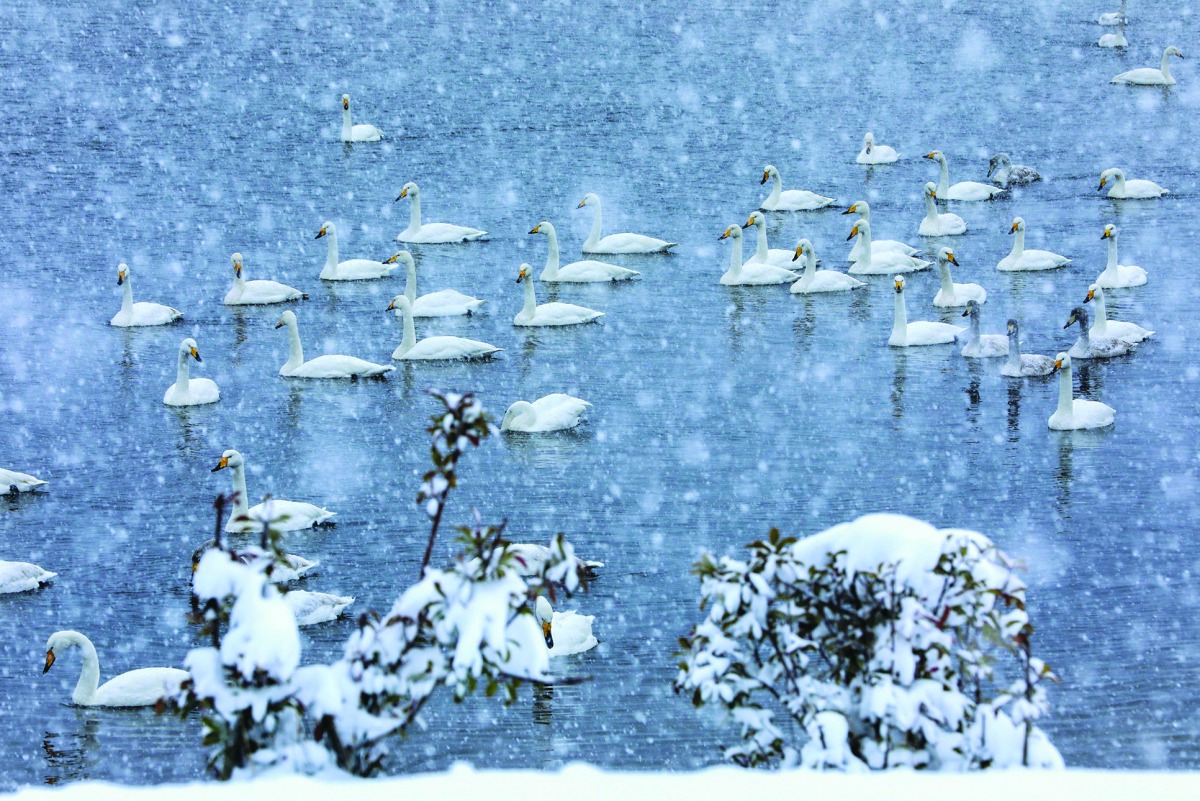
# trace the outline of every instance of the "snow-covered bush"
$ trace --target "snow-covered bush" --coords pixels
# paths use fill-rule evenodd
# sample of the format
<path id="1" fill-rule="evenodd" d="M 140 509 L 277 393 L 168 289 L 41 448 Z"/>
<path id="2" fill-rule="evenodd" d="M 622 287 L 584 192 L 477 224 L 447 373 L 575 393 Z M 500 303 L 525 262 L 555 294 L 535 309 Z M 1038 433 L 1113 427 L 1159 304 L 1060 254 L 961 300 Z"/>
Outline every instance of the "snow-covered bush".
<path id="1" fill-rule="evenodd" d="M 875 513 L 801 540 L 772 531 L 766 540 L 751 543 L 746 561 L 704 553 L 693 567 L 700 580 L 704 619 L 682 640 L 683 658 L 674 686 L 677 692 L 690 694 L 695 706 L 720 705 L 740 728 L 741 743 L 726 749 L 726 757 L 742 765 L 781 763 L 817 769 L 860 770 L 902 767 L 957 770 L 1018 766 L 1061 767 L 1061 756 L 1035 723 L 1049 708 L 1041 681 L 1055 677 L 1030 651 L 1031 624 L 1025 607 L 1025 585 L 1014 575 L 1015 563 L 980 533 L 955 529 L 938 530 L 910 517 Z"/>

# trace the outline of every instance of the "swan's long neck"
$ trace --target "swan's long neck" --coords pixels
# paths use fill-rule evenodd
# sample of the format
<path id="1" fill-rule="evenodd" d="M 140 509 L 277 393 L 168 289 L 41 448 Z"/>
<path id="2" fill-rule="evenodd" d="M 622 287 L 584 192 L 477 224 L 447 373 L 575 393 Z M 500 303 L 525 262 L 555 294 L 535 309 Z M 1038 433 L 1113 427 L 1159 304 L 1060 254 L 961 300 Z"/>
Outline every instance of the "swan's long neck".
<path id="1" fill-rule="evenodd" d="M 926 193 L 925 195 L 926 219 L 932 222 L 938 222 L 938 211 L 933 197 Z"/>
<path id="2" fill-rule="evenodd" d="M 553 228 L 547 228 L 546 233 L 548 244 L 548 250 L 543 279 L 556 280 L 560 262 L 560 254 L 559 245 L 556 232 Z"/>
<path id="3" fill-rule="evenodd" d="M 246 285 L 246 281 L 244 277 L 244 269 L 242 275 L 235 274 L 235 278 L 233 290 L 233 293 L 236 298 L 240 299 L 244 292 Z"/>
<path id="4" fill-rule="evenodd" d="M 893 331 L 893 336 L 899 337 L 903 342 L 906 338 L 907 328 L 907 319 L 906 306 L 903 291 L 895 293 L 895 307 Z"/>
<path id="5" fill-rule="evenodd" d="M 1070 365 L 1066 365 L 1060 369 L 1059 390 L 1059 399 L 1056 413 L 1069 414 L 1073 413 L 1073 384 L 1072 369 Z"/>
<path id="6" fill-rule="evenodd" d="M 1090 328 L 1089 319 L 1085 311 L 1079 317 L 1078 322 L 1080 330 L 1080 339 L 1086 349 L 1090 349 Z"/>
<path id="7" fill-rule="evenodd" d="M 327 249 L 326 270 L 335 275 L 339 263 L 338 259 L 339 255 L 336 231 L 331 229 L 327 235 L 328 242 Z"/>
<path id="8" fill-rule="evenodd" d="M 406 269 L 406 279 L 404 295 L 408 299 L 410 303 L 415 303 L 417 296 L 417 281 L 415 263 L 408 263 Z"/>
<path id="9" fill-rule="evenodd" d="M 410 223 L 408 229 L 408 233 L 416 233 L 422 228 L 421 216 L 420 193 L 414 193 L 410 195 L 411 200 L 410 209 Z"/>
<path id="10" fill-rule="evenodd" d="M 753 226 L 757 229 L 757 235 L 756 260 L 766 263 L 768 261 L 769 249 L 765 227 L 765 223 Z"/>
<path id="11" fill-rule="evenodd" d="M 740 274 L 743 262 L 742 237 L 732 237 L 729 268 L 730 272 L 736 275 Z"/>
<path id="12" fill-rule="evenodd" d="M 944 196 L 948 194 L 949 185 L 948 162 L 944 157 L 939 160 L 939 181 L 937 191 L 939 195 Z"/>
<path id="13" fill-rule="evenodd" d="M 601 238 L 602 224 L 602 208 L 598 200 L 589 205 L 594 205 L 593 218 L 591 229 L 588 238 L 585 243 L 584 248 L 585 250 L 597 244 Z"/>
<path id="14" fill-rule="evenodd" d="M 231 478 L 234 494 L 234 503 L 232 513 L 232 517 L 237 517 L 245 514 L 249 511 L 248 496 L 245 475 L 244 464 L 231 467 Z"/>
<path id="15" fill-rule="evenodd" d="M 403 353 L 406 353 L 414 347 L 416 343 L 414 319 L 412 310 L 410 306 L 406 306 L 402 311 L 403 323 L 403 334 L 400 348 Z"/>
<path id="16" fill-rule="evenodd" d="M 536 299 L 532 277 L 527 277 L 524 281 L 524 302 L 522 310 L 522 314 L 526 317 L 532 317 L 536 312 Z"/>
<path id="17" fill-rule="evenodd" d="M 938 266 L 940 277 L 940 290 L 952 298 L 955 295 L 953 283 L 949 265 L 946 260 L 938 259 Z"/>
<path id="18" fill-rule="evenodd" d="M 1093 303 L 1096 315 L 1095 326 L 1098 330 L 1104 330 L 1108 320 L 1104 295 L 1102 290 L 1098 290 L 1093 296 Z"/>
<path id="19" fill-rule="evenodd" d="M 869 228 L 860 225 L 858 238 L 859 254 L 859 261 L 865 264 L 871 264 L 872 260 L 872 243 Z"/>
<path id="20" fill-rule="evenodd" d="M 176 388 L 177 392 L 184 393 L 188 392 L 190 383 L 190 372 L 188 360 L 190 355 L 188 351 L 180 349 L 178 358 Z"/>
<path id="21" fill-rule="evenodd" d="M 1170 55 L 1165 51 L 1161 60 L 1160 68 L 1164 78 L 1169 81 L 1173 80 L 1170 70 Z M 1119 182 L 1123 185 L 1123 179 Z"/>
<path id="22" fill-rule="evenodd" d="M 1110 279 L 1116 280 L 1118 273 L 1117 237 L 1114 235 L 1109 237 L 1108 251 L 1106 267 L 1104 272 L 1109 275 Z"/>
<path id="23" fill-rule="evenodd" d="M 1013 247 L 1009 256 L 1014 259 L 1020 258 L 1023 254 L 1025 245 L 1025 230 L 1022 228 L 1018 228 L 1014 235 L 1014 240 Z"/>
<path id="24" fill-rule="evenodd" d="M 980 317 L 978 313 L 970 315 L 969 319 L 971 340 L 978 342 L 980 341 Z"/>
<path id="25" fill-rule="evenodd" d="M 121 310 L 122 313 L 131 314 L 133 306 L 132 288 L 131 284 L 132 280 L 128 273 L 123 283 L 123 290 Z"/>
<path id="26" fill-rule="evenodd" d="M 73 701 L 80 705 L 87 705 L 95 698 L 99 685 L 99 664 L 98 655 L 94 646 L 90 640 L 80 634 L 71 638 L 72 644 L 78 646 L 82 655 L 82 666 L 80 675 L 73 694 Z"/>
<path id="27" fill-rule="evenodd" d="M 815 251 L 810 248 L 806 256 L 806 263 L 803 278 L 811 280 L 816 277 L 815 276 L 817 269 Z"/>
<path id="28" fill-rule="evenodd" d="M 351 138 L 352 126 L 352 118 L 350 109 L 347 105 L 343 110 L 342 136 L 343 140 Z"/>
<path id="29" fill-rule="evenodd" d="M 1008 334 L 1008 342 L 1009 343 L 1007 364 L 1010 366 L 1019 368 L 1021 359 L 1019 340 L 1019 332 L 1012 332 Z"/>
<path id="30" fill-rule="evenodd" d="M 287 370 L 294 370 L 303 364 L 304 359 L 302 346 L 298 331 L 298 325 L 293 321 L 289 321 L 286 325 L 288 333 L 289 343 L 289 357 L 283 368 Z"/>
<path id="31" fill-rule="evenodd" d="M 768 196 L 763 205 L 770 207 L 776 205 L 779 201 L 781 196 L 782 188 L 781 178 L 778 172 L 775 172 L 772 177 L 772 188 Z"/>

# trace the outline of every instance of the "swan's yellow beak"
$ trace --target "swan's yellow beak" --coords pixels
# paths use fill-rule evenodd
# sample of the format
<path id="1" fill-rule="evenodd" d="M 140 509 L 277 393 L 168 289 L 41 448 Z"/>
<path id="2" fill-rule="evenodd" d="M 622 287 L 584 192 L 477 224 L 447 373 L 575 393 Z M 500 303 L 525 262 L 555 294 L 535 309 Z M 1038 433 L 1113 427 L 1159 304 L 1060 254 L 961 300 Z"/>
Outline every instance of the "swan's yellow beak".
<path id="1" fill-rule="evenodd" d="M 795 248 L 794 255 L 792 261 L 796 261 L 800 259 L 803 251 L 802 247 L 799 246 Z"/>
<path id="2" fill-rule="evenodd" d="M 959 267 L 959 265 L 953 252 L 947 253 L 947 261 Z"/>
<path id="3" fill-rule="evenodd" d="M 389 305 L 386 310 L 391 311 L 395 310 L 395 299 L 393 299 L 393 300 L 389 302 Z"/>
<path id="4" fill-rule="evenodd" d="M 397 259 L 400 254 L 397 252 L 391 256 L 382 263 L 389 264 L 396 263 Z"/>
<path id="5" fill-rule="evenodd" d="M 342 100 L 343 107 L 344 111 L 349 109 L 349 99 L 345 97 L 344 96 Z"/>
<path id="6" fill-rule="evenodd" d="M 535 234 L 540 233 L 540 224 L 537 224 L 533 229 L 529 231 L 529 234 Z"/>
<path id="7" fill-rule="evenodd" d="M 930 159 L 934 159 L 935 157 L 935 152 L 931 152 L 927 154 L 922 158 Z"/>
<path id="8" fill-rule="evenodd" d="M 550 621 L 542 621 L 541 624 L 542 632 L 548 648 L 553 648 L 554 646 L 552 631 L 552 625 Z"/>
<path id="9" fill-rule="evenodd" d="M 1098 189 L 1103 189 L 1106 184 L 1107 180 L 1107 178 L 1106 177 L 1102 177 L 1099 184 Z"/>
<path id="10" fill-rule="evenodd" d="M 897 278 L 894 283 L 895 291 L 900 292 L 903 290 L 904 282 L 899 278 Z"/>
<path id="11" fill-rule="evenodd" d="M 1111 232 L 1106 228 L 1103 233 L 1101 238 L 1102 240 L 1111 237 Z"/>
<path id="12" fill-rule="evenodd" d="M 849 214 L 857 212 L 857 204 L 854 204 L 844 211 L 843 214 Z"/>
<path id="13" fill-rule="evenodd" d="M 577 208 L 583 208 L 586 204 L 586 198 L 582 200 L 581 200 L 577 206 Z"/>
<path id="14" fill-rule="evenodd" d="M 327 227 L 322 227 L 314 238 L 317 239 L 321 238 L 327 235 Z"/>
<path id="15" fill-rule="evenodd" d="M 764 171 L 762 178 L 760 181 L 760 185 L 765 184 L 769 179 L 770 175 L 769 171 Z"/>
<path id="16" fill-rule="evenodd" d="M 725 230 L 719 238 L 719 241 L 729 237 L 733 234 L 731 233 L 734 228 L 730 227 Z"/>
<path id="17" fill-rule="evenodd" d="M 859 228 L 857 224 L 852 227 L 850 234 L 846 237 L 847 241 L 859 235 Z"/>
<path id="18" fill-rule="evenodd" d="M 242 271 L 242 263 L 239 261 L 234 263 L 235 277 L 240 278 Z"/>
<path id="19" fill-rule="evenodd" d="M 742 226 L 742 228 L 747 228 L 754 225 L 754 218 L 752 215 Z"/>
<path id="20" fill-rule="evenodd" d="M 1095 290 L 1089 289 L 1085 298 L 1085 302 L 1089 302 L 1094 300 L 1095 294 Z"/>
<path id="21" fill-rule="evenodd" d="M 190 353 L 194 359 L 195 358 L 197 362 L 203 362 L 197 348 L 195 347 L 190 347 Z"/>
<path id="22" fill-rule="evenodd" d="M 55 661 L 55 653 L 51 650 L 47 652 L 43 672 L 44 675 L 51 668 Z"/>
<path id="23" fill-rule="evenodd" d="M 1054 365 L 1054 371 L 1058 371 L 1062 366 L 1062 359 L 1056 359 Z"/>
<path id="24" fill-rule="evenodd" d="M 1016 232 L 1018 229 L 1018 225 L 1015 221 L 1011 226 L 1009 233 L 1011 234 Z"/>
<path id="25" fill-rule="evenodd" d="M 408 196 L 408 192 L 407 188 L 403 188 L 401 192 L 398 198 L 398 199 L 402 199 Z"/>
<path id="26" fill-rule="evenodd" d="M 228 457 L 223 456 L 218 462 L 216 467 L 215 467 L 209 472 L 216 472 L 227 467 L 228 465 Z"/>
<path id="27" fill-rule="evenodd" d="M 521 283 L 524 279 L 528 277 L 528 271 L 525 269 L 521 269 L 516 280 L 517 283 Z"/>
<path id="28" fill-rule="evenodd" d="M 118 272 L 118 280 L 117 285 L 120 286 L 123 284 L 126 279 L 127 275 L 123 269 Z"/>

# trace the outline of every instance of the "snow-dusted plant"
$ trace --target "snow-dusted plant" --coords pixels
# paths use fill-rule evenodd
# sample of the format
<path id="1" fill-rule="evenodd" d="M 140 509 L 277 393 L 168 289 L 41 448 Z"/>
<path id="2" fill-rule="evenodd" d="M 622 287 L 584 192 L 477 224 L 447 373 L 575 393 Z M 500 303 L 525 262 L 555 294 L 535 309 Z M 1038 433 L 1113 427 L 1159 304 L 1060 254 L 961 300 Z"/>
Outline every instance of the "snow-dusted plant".
<path id="1" fill-rule="evenodd" d="M 801 540 L 772 530 L 768 539 L 751 543 L 746 561 L 704 553 L 693 567 L 701 582 L 701 605 L 706 617 L 681 642 L 683 656 L 674 689 L 690 694 L 695 706 L 718 705 L 740 726 L 741 742 L 725 750 L 726 757 L 741 765 L 785 764 L 818 769 L 861 770 L 903 767 L 956 770 L 1019 766 L 1061 767 L 1061 756 L 1035 723 L 1049 708 L 1042 682 L 1055 677 L 1030 651 L 1031 624 L 1025 606 L 1025 586 L 1015 574 L 1015 563 L 982 534 L 958 529 L 940 529 L 906 516 L 875 513 Z"/>

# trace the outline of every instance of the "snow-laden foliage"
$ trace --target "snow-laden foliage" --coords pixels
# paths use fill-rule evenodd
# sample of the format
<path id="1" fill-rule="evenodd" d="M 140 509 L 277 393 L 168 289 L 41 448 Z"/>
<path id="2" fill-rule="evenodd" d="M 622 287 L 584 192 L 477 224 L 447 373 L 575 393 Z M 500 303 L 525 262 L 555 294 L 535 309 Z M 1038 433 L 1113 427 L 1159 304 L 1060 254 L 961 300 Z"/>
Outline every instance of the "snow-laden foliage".
<path id="1" fill-rule="evenodd" d="M 718 705 L 740 729 L 741 742 L 725 750 L 728 758 L 741 765 L 779 764 L 850 771 L 904 767 L 955 770 L 1019 766 L 1060 767 L 1063 760 L 1035 722 L 1049 709 L 1042 682 L 1055 676 L 1030 651 L 1031 624 L 1025 606 L 1025 585 L 1014 575 L 1015 563 L 980 533 L 955 529 L 942 530 L 905 516 L 874 514 L 804 539 L 782 536 L 774 528 L 766 540 L 751 543 L 746 561 L 704 553 L 693 567 L 700 580 L 704 619 L 681 641 L 683 655 L 675 691 L 690 694 L 695 706 Z"/>

